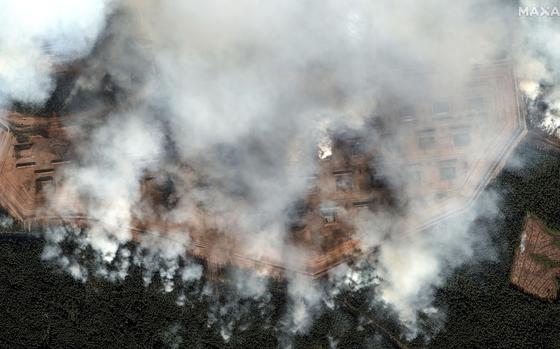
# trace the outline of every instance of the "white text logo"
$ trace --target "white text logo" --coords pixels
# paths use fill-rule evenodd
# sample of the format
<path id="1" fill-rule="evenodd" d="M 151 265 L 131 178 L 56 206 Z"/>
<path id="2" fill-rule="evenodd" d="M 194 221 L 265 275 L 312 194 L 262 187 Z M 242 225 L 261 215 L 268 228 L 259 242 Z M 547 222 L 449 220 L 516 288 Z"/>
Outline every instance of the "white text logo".
<path id="1" fill-rule="evenodd" d="M 553 7 L 545 6 L 547 7 L 522 7 L 520 6 L 518 11 L 518 15 L 520 16 L 541 17 L 545 17 L 560 16 L 560 12 L 559 8 L 555 6 Z"/>

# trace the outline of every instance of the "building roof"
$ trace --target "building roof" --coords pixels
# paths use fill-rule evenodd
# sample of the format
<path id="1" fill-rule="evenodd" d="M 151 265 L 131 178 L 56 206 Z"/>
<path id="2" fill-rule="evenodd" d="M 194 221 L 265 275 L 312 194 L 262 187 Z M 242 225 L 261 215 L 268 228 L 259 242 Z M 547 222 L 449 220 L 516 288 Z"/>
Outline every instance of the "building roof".
<path id="1" fill-rule="evenodd" d="M 302 259 L 287 261 L 279 251 L 271 251 L 258 257 L 246 254 L 228 234 L 218 231 L 214 219 L 199 211 L 199 219 L 183 223 L 191 234 L 190 253 L 217 265 L 230 264 L 260 268 L 272 274 L 281 274 L 284 269 L 290 269 L 312 276 L 318 276 L 356 254 L 362 245 L 355 235 L 354 219 L 364 210 L 370 213 L 396 205 L 393 198 L 407 196 L 404 218 L 395 223 L 398 229 L 412 232 L 425 229 L 440 221 L 469 207 L 504 166 L 508 156 L 527 132 L 523 112 L 520 106 L 515 78 L 509 62 L 499 62 L 492 65 L 477 68 L 466 88 L 448 95 L 419 99 L 414 105 L 389 100 L 381 109 L 383 114 L 374 117 L 371 124 L 355 136 L 338 136 L 334 143 L 333 154 L 319 162 L 319 169 L 305 201 L 297 212 L 300 222 L 294 222 L 292 238 L 294 246 L 303 246 L 308 251 Z M 72 132 L 68 122 L 73 116 L 44 118 L 12 113 L 0 126 L 0 203 L 9 213 L 27 226 L 53 219 L 88 221 L 76 204 L 75 212 L 61 218 L 45 204 L 48 196 L 63 186 L 62 167 L 73 159 Z M 137 237 L 154 227 L 164 231 L 178 229 L 154 220 L 150 221 L 135 219 L 131 228 Z M 145 179 L 143 187 L 149 197 L 157 197 L 153 182 L 155 175 Z M 399 174 L 402 178 L 386 180 L 375 164 Z"/>
<path id="2" fill-rule="evenodd" d="M 528 214 L 525 220 L 521 238 L 521 242 L 520 247 L 516 250 L 510 278 L 512 283 L 519 287 L 526 292 L 543 299 L 555 300 L 558 296 L 558 288 L 557 277 L 560 276 L 560 232 L 548 227 L 538 218 L 530 214 Z"/>

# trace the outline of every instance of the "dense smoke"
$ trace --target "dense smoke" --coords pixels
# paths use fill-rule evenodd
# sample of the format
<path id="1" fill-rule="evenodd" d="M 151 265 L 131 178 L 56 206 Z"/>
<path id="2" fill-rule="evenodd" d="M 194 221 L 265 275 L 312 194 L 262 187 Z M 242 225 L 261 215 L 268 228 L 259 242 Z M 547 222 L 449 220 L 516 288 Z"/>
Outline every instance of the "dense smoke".
<path id="1" fill-rule="evenodd" d="M 59 65 L 83 57 L 90 52 L 105 24 L 107 14 L 111 11 L 110 1 L 88 0 L 79 2 L 68 0 L 57 0 L 46 2 L 31 0 L 16 1 L 2 0 L 0 18 L 2 25 L 0 29 L 0 107 L 6 107 L 9 102 L 15 100 L 28 103 L 39 103 L 46 100 L 54 88 L 51 72 Z"/>
<path id="2" fill-rule="evenodd" d="M 517 71 L 519 76 L 521 89 L 525 92 L 529 100 L 531 113 L 530 121 L 540 124 L 541 128 L 553 135 L 560 137 L 560 92 L 556 87 L 560 79 L 560 52 L 559 48 L 560 38 L 560 27 L 557 16 L 520 16 L 518 56 L 517 54 L 518 67 Z M 560 10 L 560 1 L 541 1 L 525 0 L 521 2 L 520 8 L 527 8 L 541 14 L 540 8 L 550 9 Z"/>
<path id="3" fill-rule="evenodd" d="M 555 68 L 533 63 L 542 57 L 555 58 L 548 25 L 523 21 L 523 37 L 539 33 L 550 46 L 534 45 L 546 51 L 526 51 L 527 39 L 517 47 L 509 47 L 512 24 L 518 20 L 517 9 L 500 2 L 466 1 L 403 1 L 398 6 L 390 1 L 288 1 L 269 3 L 254 0 L 174 1 L 123 0 L 112 3 L 59 1 L 45 5 L 45 11 L 26 10 L 31 6 L 6 4 L 0 17 L 6 25 L 0 31 L 0 96 L 6 101 L 42 102 L 53 89 L 50 74 L 56 65 L 94 52 L 85 59 L 72 95 L 95 94 L 95 105 L 112 106 L 98 121 L 85 120 L 78 134 L 77 154 L 80 161 L 66 168 L 64 188 L 50 200 L 62 216 L 75 212 L 77 207 L 92 220 L 87 233 L 76 227 L 54 228 L 45 233 L 49 243 L 43 255 L 84 281 L 91 273 L 122 281 L 132 262 L 144 267 L 146 284 L 158 273 L 167 292 L 174 289 L 178 274 L 184 283 L 201 279 L 202 268 L 186 257 L 198 225 L 201 206 L 217 229 L 231 234 L 244 255 L 255 259 L 272 256 L 295 268 L 310 252 L 291 243 L 288 237 L 289 208 L 308 191 L 308 178 L 316 174 L 319 158 L 329 156 L 330 135 L 338 129 L 360 130 L 388 96 L 411 104 L 422 98 L 459 93 L 469 80 L 474 65 L 487 63 L 512 51 L 518 58 L 523 78 L 555 83 Z M 417 332 L 417 312 L 440 318 L 432 304 L 434 288 L 441 286 L 448 270 L 474 258 L 474 247 L 484 242 L 484 232 L 473 233 L 468 229 L 481 213 L 495 213 L 497 198 L 489 194 L 453 221 L 423 233 L 394 230 L 415 211 L 412 205 L 397 212 L 384 211 L 358 218 L 356 237 L 363 241 L 364 249 L 377 249 L 375 265 L 358 272 L 342 267 L 333 272 L 331 287 L 320 284 L 298 274 L 287 274 L 289 305 L 282 324 L 290 334 L 307 330 L 311 320 L 339 289 L 375 286 L 371 301 L 391 307 L 413 337 Z M 407 180 L 411 174 L 399 166 L 396 145 L 410 133 L 397 129 L 380 149 L 386 161 L 377 164 L 379 171 L 396 190 L 397 202 L 407 202 L 415 184 Z M 270 301 L 265 279 L 250 272 L 231 275 L 238 297 Z M 174 186 L 165 211 L 144 205 L 141 179 L 152 173 L 161 174 L 155 179 L 158 186 Z M 156 216 L 166 227 L 149 227 L 134 254 L 126 244 L 132 240 L 134 221 Z M 85 248 L 93 253 L 96 269 L 91 271 L 78 263 Z M 244 311 L 234 306 L 238 299 L 214 309 L 214 313 Z M 69 255 L 59 245 L 70 234 L 77 244 Z M 222 323 L 222 333 L 226 340 L 233 332 L 231 323 Z M 372 132 L 366 141 L 376 144 L 380 136 Z M 472 153 L 483 154 L 486 143 L 482 142 Z M 212 324 L 223 320 L 213 315 L 208 318 Z M 484 136 L 493 137 L 491 124 Z M 101 96 L 110 91 L 110 100 Z"/>

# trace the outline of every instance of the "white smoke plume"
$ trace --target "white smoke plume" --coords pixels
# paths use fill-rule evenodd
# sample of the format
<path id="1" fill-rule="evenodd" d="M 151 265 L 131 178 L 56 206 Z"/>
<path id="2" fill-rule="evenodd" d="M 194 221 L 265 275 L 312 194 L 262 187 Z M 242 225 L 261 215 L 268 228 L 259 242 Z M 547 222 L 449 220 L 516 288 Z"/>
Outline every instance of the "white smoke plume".
<path id="1" fill-rule="evenodd" d="M 92 274 L 122 281 L 132 262 L 144 266 L 146 284 L 158 273 L 165 291 L 172 291 L 178 278 L 186 283 L 202 278 L 202 268 L 185 257 L 198 222 L 196 213 L 202 206 L 215 220 L 214 224 L 239 241 L 244 255 L 254 258 L 273 256 L 294 264 L 309 253 L 289 243 L 287 208 L 308 191 L 308 178 L 316 173 L 318 156 L 328 157 L 332 146 L 329 132 L 344 128 L 360 129 L 387 95 L 407 102 L 460 90 L 470 77 L 472 65 L 487 63 L 507 51 L 515 55 L 525 80 L 555 82 L 555 69 L 536 63 L 541 56 L 525 51 L 527 39 L 512 47 L 507 42 L 514 23 L 523 22 L 522 38 L 538 32 L 547 41 L 557 33 L 517 18 L 516 8 L 503 2 L 465 0 L 446 2 L 440 0 L 391 2 L 387 0 L 307 1 L 264 2 L 253 0 L 168 1 L 126 0 L 112 2 L 59 0 L 46 4 L 43 12 L 7 2 L 0 18 L 8 22 L 0 30 L 0 98 L 28 102 L 43 102 L 53 89 L 50 73 L 54 65 L 86 55 L 97 45 L 86 59 L 73 95 L 104 89 L 113 93 L 113 111 L 97 120 L 83 120 L 76 152 L 80 160 L 66 169 L 64 191 L 52 199 L 62 215 L 73 212 L 77 203 L 63 201 L 69 197 L 87 198 L 78 205 L 95 222 L 85 234 L 79 229 L 49 230 L 43 258 L 55 261 L 82 281 Z M 471 236 L 468 226 L 496 200 L 482 200 L 455 222 L 423 234 L 392 231 L 395 222 L 411 212 L 381 212 L 356 221 L 358 237 L 370 248 L 378 248 L 375 264 L 365 271 L 339 269 L 333 286 L 326 289 L 301 276 L 287 275 L 289 307 L 283 323 L 291 334 L 304 332 L 324 303 L 342 287 L 377 286 L 371 298 L 392 308 L 414 337 L 418 312 L 431 313 L 434 288 L 442 286 L 446 271 L 473 258 L 473 247 L 484 240 L 483 234 Z M 210 310 L 209 325 L 218 324 L 226 341 L 235 332 L 240 316 L 226 322 L 219 314 L 247 312 L 234 304 L 240 299 L 270 300 L 266 284 L 258 275 L 230 274 L 238 296 Z M 141 179 L 148 173 L 162 173 L 173 182 L 174 193 L 168 210 L 154 212 L 143 204 Z M 194 222 L 191 229 L 151 229 L 140 240 L 135 254 L 124 245 L 133 239 L 134 220 L 155 215 L 171 228 L 187 221 Z M 408 192 L 407 171 L 382 163 L 380 171 L 395 186 L 403 187 L 397 199 L 406 202 Z M 97 267 L 91 271 L 79 264 L 83 250 L 91 251 Z M 77 239 L 77 247 L 68 255 L 59 245 L 71 234 Z M 390 141 L 382 150 L 388 158 L 396 157 Z M 551 40 L 543 54 L 555 58 Z M 409 135 L 396 129 L 395 140 Z M 185 304 L 184 292 L 177 304 Z"/>
<path id="2" fill-rule="evenodd" d="M 0 109 L 14 100 L 27 103 L 40 103 L 46 100 L 54 88 L 53 84 L 52 73 L 61 64 L 81 58 L 90 52 L 105 24 L 106 18 L 112 9 L 111 0 L 87 0 L 78 2 L 70 0 L 55 0 L 46 2 L 38 0 L 25 0 L 19 1 L 1 0 L 0 20 L 3 24 L 0 28 Z"/>
<path id="3" fill-rule="evenodd" d="M 436 321 L 445 315 L 432 306 L 435 289 L 444 285 L 444 280 L 454 268 L 473 259 L 476 250 L 478 260 L 495 258 L 493 251 L 484 247 L 489 245 L 488 236 L 482 231 L 473 231 L 472 226 L 476 219 L 490 219 L 498 213 L 499 198 L 493 193 L 485 193 L 477 202 L 464 213 L 451 218 L 426 231 L 409 234 L 395 232 L 382 241 L 373 241 L 373 246 L 377 246 L 376 252 L 372 257 L 376 260 L 359 265 L 353 270 L 333 270 L 331 277 L 338 287 L 356 290 L 366 287 L 375 288 L 376 301 L 389 305 L 397 312 L 399 319 L 407 328 L 406 334 L 410 339 L 417 335 L 417 316 L 420 312 Z M 375 222 L 380 217 L 369 217 L 368 222 L 360 224 L 359 233 L 374 235 L 380 231 L 375 228 Z"/>
<path id="4" fill-rule="evenodd" d="M 560 137 L 560 92 L 556 87 L 560 81 L 560 25 L 556 16 L 531 16 L 526 15 L 520 16 L 519 37 L 520 43 L 518 47 L 519 52 L 516 57 L 518 61 L 518 67 L 517 71 L 520 79 L 520 87 L 532 103 L 543 102 L 530 117 L 534 117 L 542 129 L 555 136 Z M 523 0 L 520 4 L 521 9 L 536 9 L 538 13 L 541 8 L 560 9 L 560 1 L 545 1 Z"/>

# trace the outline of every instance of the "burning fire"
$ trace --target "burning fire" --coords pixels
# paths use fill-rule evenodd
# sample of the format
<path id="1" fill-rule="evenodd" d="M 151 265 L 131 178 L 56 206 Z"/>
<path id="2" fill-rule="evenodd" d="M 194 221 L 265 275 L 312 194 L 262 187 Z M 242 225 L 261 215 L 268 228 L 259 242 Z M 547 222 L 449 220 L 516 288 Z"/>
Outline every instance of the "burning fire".
<path id="1" fill-rule="evenodd" d="M 319 151 L 318 149 L 318 154 L 319 158 L 323 160 L 328 158 L 332 156 L 332 141 L 329 136 L 325 136 L 321 140 L 318 145 Z"/>

